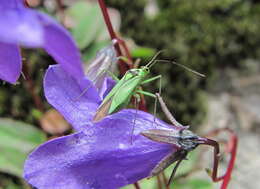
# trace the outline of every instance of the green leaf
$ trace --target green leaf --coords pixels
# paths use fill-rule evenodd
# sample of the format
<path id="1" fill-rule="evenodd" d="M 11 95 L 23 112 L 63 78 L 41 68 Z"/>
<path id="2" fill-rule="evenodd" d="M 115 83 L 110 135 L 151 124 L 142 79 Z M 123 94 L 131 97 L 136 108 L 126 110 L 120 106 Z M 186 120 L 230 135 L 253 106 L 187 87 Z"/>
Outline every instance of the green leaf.
<path id="1" fill-rule="evenodd" d="M 83 1 L 79 1 L 69 8 L 67 13 L 70 15 L 75 25 L 72 29 L 72 33 L 79 47 L 79 48 L 83 49 L 87 47 L 92 42 L 97 38 L 104 24 L 103 21 L 101 12 L 99 7 L 96 3 L 92 3 Z"/>
<path id="2" fill-rule="evenodd" d="M 156 52 L 155 49 L 144 47 L 139 47 L 131 51 L 131 55 L 134 57 L 139 58 L 147 58 L 152 57 L 155 53 Z"/>
<path id="3" fill-rule="evenodd" d="M 175 189 L 199 189 L 197 188 L 202 189 L 212 189 L 213 187 L 212 183 L 210 181 L 201 179 L 184 179 L 186 180 L 175 182 L 177 183 L 173 183 L 172 186 L 174 186 Z"/>
<path id="4" fill-rule="evenodd" d="M 32 126 L 28 124 L 21 122 L 5 118 L 0 118 L 0 171 L 14 175 L 22 178 L 23 166 L 24 162 L 29 152 L 30 152 L 37 146 L 46 140 L 44 133 Z"/>
<path id="5" fill-rule="evenodd" d="M 6 185 L 6 189 L 21 189 L 21 186 L 19 186 L 13 183 L 9 184 L 7 187 Z"/>

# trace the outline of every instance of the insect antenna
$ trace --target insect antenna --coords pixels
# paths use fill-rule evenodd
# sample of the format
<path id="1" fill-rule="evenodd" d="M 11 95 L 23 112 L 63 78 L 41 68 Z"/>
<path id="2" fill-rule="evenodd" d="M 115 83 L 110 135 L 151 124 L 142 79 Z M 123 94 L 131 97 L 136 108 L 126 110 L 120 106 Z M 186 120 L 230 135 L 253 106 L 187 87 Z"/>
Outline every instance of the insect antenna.
<path id="1" fill-rule="evenodd" d="M 155 59 L 165 50 L 161 50 L 157 52 L 153 57 L 146 65 L 146 67 L 150 67 L 149 68 L 153 65 L 155 64 L 153 63 L 157 60 Z"/>
<path id="2" fill-rule="evenodd" d="M 149 68 L 153 66 L 155 63 L 160 62 L 170 63 L 181 67 L 191 72 L 196 75 L 200 76 L 201 77 L 207 77 L 205 75 L 194 70 L 182 64 L 180 64 L 174 61 L 164 60 L 153 60 L 155 61 L 151 64 L 150 64 Z"/>

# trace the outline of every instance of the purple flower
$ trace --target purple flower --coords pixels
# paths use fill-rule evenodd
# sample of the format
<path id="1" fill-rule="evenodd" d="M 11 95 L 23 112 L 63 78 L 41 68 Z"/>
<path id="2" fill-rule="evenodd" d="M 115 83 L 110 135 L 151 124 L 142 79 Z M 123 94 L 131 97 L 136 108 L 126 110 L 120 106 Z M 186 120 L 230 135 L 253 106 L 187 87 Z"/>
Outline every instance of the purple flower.
<path id="1" fill-rule="evenodd" d="M 32 48 L 43 48 L 67 71 L 70 75 L 78 77 L 83 76 L 84 74 L 81 63 L 80 54 L 73 40 L 68 32 L 60 25 L 50 17 L 47 15 L 24 7 L 23 0 L 1 0 L 0 5 L 0 74 L 0 78 L 11 83 L 15 83 L 20 75 L 22 66 L 21 57 L 19 50 L 19 45 Z"/>
<path id="2" fill-rule="evenodd" d="M 80 130 L 90 124 L 91 124 L 94 115 L 99 105 L 103 99 L 113 87 L 115 83 L 111 78 L 105 78 L 102 86 L 99 91 L 87 77 L 83 77 L 80 79 L 76 79 L 72 77 L 58 65 L 54 65 L 49 67 L 46 73 L 44 81 L 44 88 L 45 96 L 50 104 L 56 108 L 65 118 L 69 123 L 71 123 L 75 130 Z"/>
<path id="3" fill-rule="evenodd" d="M 156 128 L 153 124 L 154 119 L 152 115 L 144 112 L 132 110 L 124 110 L 115 114 L 108 116 L 98 123 L 84 127 L 81 132 L 52 140 L 42 145 L 30 154 L 25 164 L 24 171 L 24 178 L 31 184 L 39 189 L 84 189 L 93 188 L 97 189 L 101 188 L 112 189 L 118 188 L 135 182 L 150 175 L 151 171 L 163 158 L 177 149 L 172 145 L 158 143 L 148 139 L 140 134 L 141 131 Z M 170 126 L 160 121 L 158 128 L 170 129 Z M 133 123 L 135 119 L 134 135 L 132 133 Z"/>
<path id="4" fill-rule="evenodd" d="M 126 109 L 114 114 L 108 116 L 101 121 L 96 123 L 90 122 L 101 101 L 100 97 L 97 90 L 89 80 L 85 78 L 78 82 L 74 79 L 70 77 L 61 69 L 56 65 L 49 68 L 45 77 L 44 87 L 46 96 L 49 102 L 62 113 L 67 120 L 71 123 L 78 132 L 74 134 L 58 138 L 47 142 L 39 147 L 33 152 L 29 156 L 25 164 L 24 171 L 24 178 L 35 187 L 39 189 L 84 189 L 93 188 L 97 189 L 101 188 L 112 189 L 118 188 L 135 182 L 150 175 L 152 170 L 165 156 L 176 151 L 177 146 L 155 142 L 141 135 L 140 132 L 151 129 L 168 129 L 179 132 L 180 128 L 175 128 L 157 119 L 155 124 L 153 115 L 137 110 Z M 88 86 L 87 92 L 82 96 L 82 91 Z M 74 99 L 81 95 L 77 102 Z"/>

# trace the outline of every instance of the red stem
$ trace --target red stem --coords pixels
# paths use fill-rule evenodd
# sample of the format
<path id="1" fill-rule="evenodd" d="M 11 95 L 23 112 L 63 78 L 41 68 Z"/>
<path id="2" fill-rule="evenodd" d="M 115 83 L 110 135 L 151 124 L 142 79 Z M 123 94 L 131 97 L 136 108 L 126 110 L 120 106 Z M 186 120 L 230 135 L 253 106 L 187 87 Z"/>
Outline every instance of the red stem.
<path id="1" fill-rule="evenodd" d="M 36 92 L 35 84 L 34 83 L 31 77 L 30 76 L 29 69 L 28 71 L 27 61 L 24 65 L 23 63 L 23 71 L 25 78 L 25 86 L 27 90 L 28 90 L 31 95 L 34 102 L 35 106 L 39 111 L 44 112 L 44 106 L 42 101 L 40 97 Z"/>
<path id="2" fill-rule="evenodd" d="M 107 27 L 108 29 L 108 31 L 111 37 L 111 40 L 117 39 L 117 37 L 114 31 L 110 18 L 108 13 L 107 8 L 103 0 L 98 0 L 100 7 L 102 11 L 103 16 Z M 118 51 L 119 53 L 121 52 L 119 51 Z"/>
<path id="3" fill-rule="evenodd" d="M 230 147 L 231 159 L 230 159 L 226 174 L 225 175 L 224 180 L 221 186 L 221 189 L 226 189 L 231 178 L 232 171 L 234 167 L 237 150 L 237 147 L 238 139 L 236 135 L 234 134 L 233 134 L 230 141 Z"/>
<path id="4" fill-rule="evenodd" d="M 124 63 L 121 59 L 119 62 L 119 67 L 121 76 L 122 75 L 128 70 L 132 67 L 132 60 L 131 55 L 124 41 L 118 38 L 115 33 L 109 16 L 107 8 L 103 0 L 98 0 L 104 19 L 106 25 L 112 41 L 114 40 L 118 41 L 115 44 L 115 48 L 117 52 L 117 55 L 118 57 L 123 56 L 122 52 L 120 48 L 119 44 L 122 44 L 122 46 L 124 49 L 127 57 L 130 62 L 131 62 L 130 65 L 125 62 Z M 137 181 L 135 184 L 134 182 L 134 187 L 137 189 L 141 189 Z M 141 102 L 142 104 L 142 101 Z"/>
<path id="5" fill-rule="evenodd" d="M 111 38 L 111 40 L 115 40 L 120 41 L 116 35 L 113 28 L 108 12 L 107 8 L 103 0 L 98 0 L 104 19 L 106 25 Z M 129 68 L 128 64 L 127 64 L 121 60 L 120 59 L 119 64 L 120 74 L 123 75 Z M 123 56 L 122 52 L 120 48 L 119 43 L 115 43 L 115 48 L 117 52 L 117 56 Z"/>
<path id="6" fill-rule="evenodd" d="M 28 4 L 27 0 L 24 0 L 24 5 L 27 7 L 29 7 L 29 2 Z"/>
<path id="7" fill-rule="evenodd" d="M 106 6 L 104 0 L 98 0 L 99 5 L 101 9 L 105 22 L 106 25 L 111 38 L 111 40 L 115 40 L 118 42 L 116 43 L 115 44 L 115 48 L 117 52 L 117 56 L 123 56 L 122 52 L 119 45 L 121 44 L 126 54 L 126 56 L 130 62 L 130 64 L 127 63 L 121 60 L 119 61 L 119 65 L 120 75 L 124 75 L 126 71 L 132 68 L 133 66 L 132 62 L 132 58 L 127 46 L 123 40 L 119 39 L 114 31 Z M 142 96 L 141 101 L 139 104 L 139 109 L 145 111 L 147 111 L 146 104 L 144 97 L 143 98 Z"/>

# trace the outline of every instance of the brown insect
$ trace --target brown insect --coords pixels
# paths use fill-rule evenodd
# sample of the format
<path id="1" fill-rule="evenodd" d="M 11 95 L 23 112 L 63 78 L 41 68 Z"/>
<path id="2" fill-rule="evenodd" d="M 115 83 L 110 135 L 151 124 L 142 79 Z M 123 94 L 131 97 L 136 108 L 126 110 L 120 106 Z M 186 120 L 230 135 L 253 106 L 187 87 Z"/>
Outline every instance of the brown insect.
<path id="1" fill-rule="evenodd" d="M 150 174 L 151 177 L 157 175 L 172 164 L 172 163 L 176 162 L 176 164 L 169 179 L 168 184 L 169 185 L 174 177 L 177 169 L 182 161 L 185 160 L 188 153 L 196 148 L 200 144 L 212 146 L 214 149 L 214 159 L 213 170 L 211 174 L 211 177 L 214 182 L 217 182 L 223 179 L 223 176 L 219 177 L 217 175 L 219 159 L 220 155 L 219 146 L 218 142 L 207 138 L 200 137 L 189 130 L 189 126 L 184 126 L 178 122 L 176 120 L 167 107 L 162 98 L 157 92 L 156 94 L 162 109 L 166 116 L 169 120 L 174 126 L 172 130 L 160 129 L 153 129 L 144 131 L 140 134 L 154 141 L 164 143 L 176 145 L 178 150 L 170 154 L 161 160 L 153 169 Z"/>

